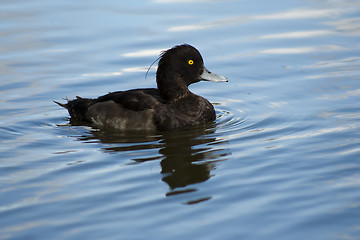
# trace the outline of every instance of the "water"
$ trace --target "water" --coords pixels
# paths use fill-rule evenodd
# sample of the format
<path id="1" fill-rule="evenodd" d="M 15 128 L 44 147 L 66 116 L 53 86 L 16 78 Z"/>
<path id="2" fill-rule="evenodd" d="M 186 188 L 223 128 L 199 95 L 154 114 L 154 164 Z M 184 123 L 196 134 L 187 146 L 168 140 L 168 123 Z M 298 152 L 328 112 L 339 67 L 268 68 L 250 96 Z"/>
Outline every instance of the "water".
<path id="1" fill-rule="evenodd" d="M 360 239 L 360 86 L 359 82 L 360 70 L 360 1 L 313 0 L 305 1 L 140 1 L 136 2 L 102 1 L 13 1 L 2 1 L 0 9 L 0 142 L 0 239 L 288 239 Z M 184 42 L 194 45 L 202 53 L 207 69 L 230 78 L 228 83 L 199 83 L 191 86 L 191 91 L 205 97 L 215 105 L 218 120 L 205 126 L 182 131 L 151 133 L 115 133 L 99 131 L 85 126 L 69 126 L 67 112 L 51 101 L 74 96 L 95 97 L 111 91 L 155 86 L 155 68 L 144 78 L 146 70 L 162 50 Z"/>

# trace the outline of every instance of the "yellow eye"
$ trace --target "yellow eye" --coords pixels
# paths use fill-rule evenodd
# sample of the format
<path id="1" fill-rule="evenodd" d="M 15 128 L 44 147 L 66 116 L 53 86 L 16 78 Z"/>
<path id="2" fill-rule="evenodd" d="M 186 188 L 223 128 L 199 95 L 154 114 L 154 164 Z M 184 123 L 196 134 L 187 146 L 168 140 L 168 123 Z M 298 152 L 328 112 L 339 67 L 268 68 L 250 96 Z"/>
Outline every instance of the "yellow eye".
<path id="1" fill-rule="evenodd" d="M 195 62 L 193 60 L 189 60 L 188 63 L 190 65 L 191 65 Z"/>

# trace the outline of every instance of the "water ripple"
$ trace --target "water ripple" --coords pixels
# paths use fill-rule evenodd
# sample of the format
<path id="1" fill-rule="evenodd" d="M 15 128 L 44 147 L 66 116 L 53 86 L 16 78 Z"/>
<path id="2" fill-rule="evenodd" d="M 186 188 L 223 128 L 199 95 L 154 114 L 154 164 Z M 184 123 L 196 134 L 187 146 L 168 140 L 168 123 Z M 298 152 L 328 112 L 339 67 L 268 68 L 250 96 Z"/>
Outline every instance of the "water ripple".
<path id="1" fill-rule="evenodd" d="M 359 196 L 360 147 L 359 40 L 359 1 L 283 1 L 279 4 L 264 0 L 254 1 L 151 1 L 135 4 L 131 1 L 90 1 L 85 6 L 82 2 L 53 0 L 44 4 L 40 1 L 3 1 L 0 27 L 0 94 L 0 220 L 0 239 L 98 239 L 144 239 L 144 235 L 156 239 L 290 239 L 359 239 L 360 200 Z M 154 71 L 144 80 L 144 72 L 161 50 L 183 42 L 192 44 L 200 50 L 208 68 L 229 78 L 229 82 L 221 85 L 199 83 L 191 86 L 191 91 L 214 102 L 217 118 L 213 123 L 181 131 L 122 133 L 100 131 L 90 127 L 69 125 L 66 111 L 53 104 L 53 100 L 74 96 L 95 97 L 110 91 L 156 86 Z"/>

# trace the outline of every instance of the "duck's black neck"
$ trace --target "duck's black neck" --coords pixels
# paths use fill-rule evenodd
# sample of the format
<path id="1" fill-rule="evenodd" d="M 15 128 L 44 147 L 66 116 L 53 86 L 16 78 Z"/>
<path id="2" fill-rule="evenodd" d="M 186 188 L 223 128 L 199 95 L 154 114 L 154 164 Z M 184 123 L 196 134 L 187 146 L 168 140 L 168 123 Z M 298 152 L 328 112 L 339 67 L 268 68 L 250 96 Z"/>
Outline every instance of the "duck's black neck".
<path id="1" fill-rule="evenodd" d="M 168 102 L 173 102 L 181 98 L 190 93 L 190 92 L 187 85 L 185 81 L 183 80 L 181 75 L 175 71 L 170 71 L 172 70 L 168 68 L 164 68 L 167 70 L 165 72 L 164 69 L 159 67 L 157 71 L 156 80 L 157 82 L 157 86 L 161 96 Z"/>

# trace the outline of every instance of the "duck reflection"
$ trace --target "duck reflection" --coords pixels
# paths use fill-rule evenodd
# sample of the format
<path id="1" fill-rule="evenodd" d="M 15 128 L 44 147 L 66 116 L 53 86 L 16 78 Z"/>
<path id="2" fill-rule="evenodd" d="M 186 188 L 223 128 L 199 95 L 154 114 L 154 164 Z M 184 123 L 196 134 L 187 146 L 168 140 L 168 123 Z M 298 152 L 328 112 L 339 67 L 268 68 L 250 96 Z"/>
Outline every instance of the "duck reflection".
<path id="1" fill-rule="evenodd" d="M 164 146 L 159 151 L 165 158 L 161 161 L 162 173 L 164 176 L 162 180 L 166 182 L 172 190 L 176 188 L 184 187 L 188 185 L 203 182 L 207 180 L 211 177 L 210 172 L 215 166 L 214 161 L 221 159 L 221 155 L 215 154 L 218 152 L 210 146 L 209 143 L 217 142 L 216 138 L 210 136 L 213 131 L 205 133 L 204 129 L 197 129 L 192 131 L 182 132 L 182 134 L 165 133 L 163 136 L 163 140 Z"/>
<path id="2" fill-rule="evenodd" d="M 225 140 L 220 139 L 216 136 L 214 128 L 204 126 L 186 130 L 151 133 L 147 132 L 117 133 L 112 133 L 100 131 L 93 131 L 90 136 L 83 137 L 81 140 L 86 140 L 97 139 L 108 145 L 102 148 L 108 152 L 138 151 L 145 150 L 145 155 L 137 155 L 131 159 L 136 162 L 142 162 L 152 160 L 161 159 L 161 172 L 163 176 L 162 180 L 168 184 L 170 190 L 166 195 L 168 196 L 188 192 L 197 191 L 193 188 L 184 189 L 187 186 L 205 181 L 212 177 L 211 172 L 215 167 L 215 163 L 226 159 L 229 154 L 228 150 L 217 147 Z M 161 154 L 154 157 L 154 154 L 146 154 L 146 150 L 153 150 L 157 151 Z M 210 197 L 206 197 L 198 200 L 187 202 L 190 204 L 210 199 Z"/>

